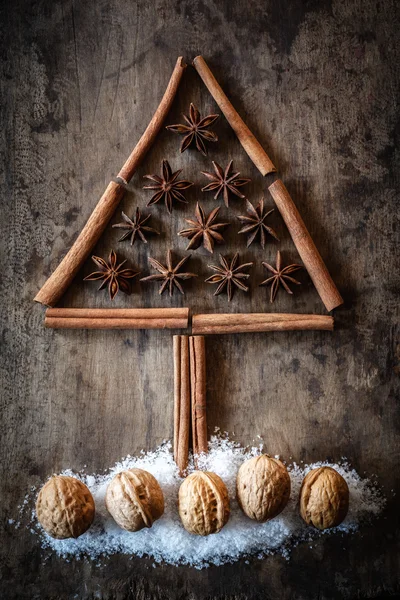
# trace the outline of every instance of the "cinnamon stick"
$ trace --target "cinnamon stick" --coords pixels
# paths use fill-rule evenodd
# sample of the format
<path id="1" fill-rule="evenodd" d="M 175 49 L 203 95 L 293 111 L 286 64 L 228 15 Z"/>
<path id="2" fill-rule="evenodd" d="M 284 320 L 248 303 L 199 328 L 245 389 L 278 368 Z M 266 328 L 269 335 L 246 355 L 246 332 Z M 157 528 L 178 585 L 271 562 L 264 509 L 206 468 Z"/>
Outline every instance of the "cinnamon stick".
<path id="1" fill-rule="evenodd" d="M 259 170 L 263 176 L 276 170 L 274 165 L 261 145 L 236 111 L 212 73 L 207 64 L 202 56 L 197 56 L 193 61 L 194 66 L 200 76 L 237 136 L 244 149 L 252 161 Z"/>
<path id="2" fill-rule="evenodd" d="M 299 213 L 281 180 L 277 180 L 268 188 L 288 228 L 289 232 L 318 292 L 328 311 L 330 311 L 344 303 L 306 227 Z M 194 66 L 208 89 L 235 132 L 240 142 L 252 161 L 263 175 L 277 170 L 257 140 L 247 127 L 230 102 L 210 70 L 203 57 L 199 56 L 193 60 Z"/>
<path id="3" fill-rule="evenodd" d="M 343 300 L 330 275 L 327 268 L 314 243 L 295 205 L 282 181 L 279 179 L 272 183 L 268 188 L 283 218 L 299 254 L 327 310 L 330 311 L 342 304 Z"/>
<path id="4" fill-rule="evenodd" d="M 241 313 L 233 313 L 229 314 L 201 314 L 193 315 L 192 322 L 192 332 L 195 334 L 220 334 L 275 331 L 298 330 L 333 330 L 334 322 L 332 316 L 305 314 L 251 313 L 247 314 Z"/>
<path id="5" fill-rule="evenodd" d="M 190 382 L 189 359 L 189 347 L 188 336 L 178 335 L 173 337 L 174 375 L 174 459 L 179 469 L 181 476 L 185 474 L 188 464 L 189 439 L 190 423 Z"/>
<path id="6" fill-rule="evenodd" d="M 178 57 L 176 64 L 163 97 L 151 121 L 136 146 L 120 171 L 118 175 L 124 182 L 129 182 L 137 168 L 152 145 L 163 124 L 166 117 L 169 112 L 171 107 L 184 71 L 186 67 L 183 57 Z"/>
<path id="7" fill-rule="evenodd" d="M 124 187 L 119 183 L 111 181 L 108 185 L 104 193 L 75 242 L 62 261 L 37 294 L 34 300 L 48 306 L 54 306 L 66 291 L 81 267 L 98 241 L 125 192 Z M 169 111 L 178 88 L 184 70 L 186 66 L 182 57 L 179 57 L 176 64 L 164 95 L 148 126 L 128 159 L 118 174 L 123 183 L 128 183 L 134 173 L 153 143 Z"/>
<path id="8" fill-rule="evenodd" d="M 205 338 L 202 336 L 189 336 L 190 370 L 191 402 L 192 428 L 192 437 L 193 453 L 195 457 L 201 453 L 208 453 L 207 434 L 206 405 L 206 369 L 205 346 Z"/>
<path id="9" fill-rule="evenodd" d="M 55 329 L 94 329 L 98 330 L 119 329 L 129 329 L 133 330 L 140 329 L 182 329 L 186 328 L 188 323 L 186 318 L 153 318 L 149 319 L 143 318 L 73 318 L 51 317 L 45 317 L 45 327 Z"/>
<path id="10" fill-rule="evenodd" d="M 70 249 L 61 262 L 36 295 L 34 301 L 41 303 L 48 306 L 53 306 L 61 297 L 69 286 L 94 247 L 98 241 L 122 198 L 125 193 L 125 189 L 119 184 L 115 182 L 110 182 L 106 189 L 75 242 Z"/>
<path id="11" fill-rule="evenodd" d="M 69 318 L 103 318 L 110 319 L 114 318 L 125 319 L 184 319 L 188 320 L 189 308 L 184 308 L 48 308 L 45 313 L 46 317 Z"/>

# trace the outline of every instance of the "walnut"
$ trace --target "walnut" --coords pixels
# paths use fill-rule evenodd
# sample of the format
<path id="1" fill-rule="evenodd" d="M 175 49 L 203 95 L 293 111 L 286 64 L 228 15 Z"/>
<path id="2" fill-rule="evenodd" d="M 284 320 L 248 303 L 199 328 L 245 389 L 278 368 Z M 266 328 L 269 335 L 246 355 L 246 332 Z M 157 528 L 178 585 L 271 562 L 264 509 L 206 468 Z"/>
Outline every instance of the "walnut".
<path id="1" fill-rule="evenodd" d="M 349 502 L 349 491 L 347 483 L 341 475 L 331 467 L 323 466 L 309 472 L 304 479 L 300 491 L 300 513 L 305 522 L 309 525 L 311 524 L 321 530 L 327 529 L 339 525 L 345 518 L 348 510 Z"/>
<path id="2" fill-rule="evenodd" d="M 153 475 L 146 471 L 138 468 L 134 468 L 119 473 L 115 476 L 107 488 L 105 500 L 106 506 L 109 512 L 120 527 L 126 530 L 133 532 L 138 531 L 146 527 L 150 528 L 156 520 L 160 518 L 164 512 L 164 497 L 160 485 Z"/>
<path id="3" fill-rule="evenodd" d="M 95 507 L 94 500 L 87 486 L 79 480 L 73 477 L 63 476 L 53 476 L 43 487 L 40 491 L 36 503 L 36 512 L 38 520 L 47 533 L 51 536 L 57 539 L 76 538 L 85 533 L 92 523 L 95 515 Z"/>
<path id="4" fill-rule="evenodd" d="M 237 479 L 237 496 L 238 502 L 244 513 L 249 517 L 259 522 L 265 522 L 275 517 L 285 508 L 290 496 L 291 484 L 289 475 L 286 468 L 282 462 L 265 454 L 248 460 L 242 464 L 238 472 Z"/>
<path id="5" fill-rule="evenodd" d="M 219 532 L 228 521 L 230 512 L 229 499 L 227 488 L 221 478 L 214 473 L 210 472 L 195 471 L 184 480 L 179 489 L 179 515 L 186 530 L 190 533 L 205 536 Z"/>

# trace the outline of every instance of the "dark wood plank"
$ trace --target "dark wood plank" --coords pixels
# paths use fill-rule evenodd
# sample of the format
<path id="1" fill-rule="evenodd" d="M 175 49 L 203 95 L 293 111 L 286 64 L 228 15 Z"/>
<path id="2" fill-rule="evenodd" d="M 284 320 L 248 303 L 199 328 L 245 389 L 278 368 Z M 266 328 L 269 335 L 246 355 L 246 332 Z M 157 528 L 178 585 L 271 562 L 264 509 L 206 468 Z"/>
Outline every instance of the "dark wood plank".
<path id="1" fill-rule="evenodd" d="M 300 2 L 296 0 L 206 3 L 198 1 L 131 2 L 58 0 L 35 2 L 16 0 L 2 3 L 0 24 L 2 44 L 2 186 L 1 253 L 2 346 L 1 379 L 3 417 L 1 426 L 2 524 L 5 528 L 1 550 L 1 598 L 162 599 L 194 598 L 273 599 L 378 597 L 399 592 L 398 510 L 392 490 L 399 492 L 399 449 L 398 226 L 399 156 L 396 148 L 399 78 L 398 3 L 371 0 Z M 209 431 L 219 426 L 247 445 L 260 433 L 269 451 L 297 461 L 347 457 L 360 472 L 376 473 L 388 496 L 387 514 L 355 537 L 322 539 L 314 548 L 298 547 L 289 563 L 278 557 L 201 571 L 163 566 L 153 569 L 150 561 L 114 555 L 100 568 L 84 561 L 67 563 L 42 551 L 28 530 L 7 525 L 30 487 L 65 467 L 101 471 L 126 454 L 152 448 L 173 434 L 172 332 L 51 331 L 43 329 L 43 309 L 31 300 L 76 236 L 111 177 L 115 175 L 152 116 L 179 53 L 188 60 L 202 52 L 238 110 L 266 148 L 278 168 L 347 304 L 336 315 L 336 332 L 295 332 L 215 337 L 208 340 Z M 243 174 L 253 179 L 248 196 L 255 201 L 266 191 L 266 184 L 242 150 L 223 117 L 216 128 L 221 140 L 206 159 L 194 153 L 178 156 L 179 138 L 164 131 L 132 182 L 132 190 L 120 206 L 129 214 L 149 200 L 141 188 L 143 174 L 158 171 L 163 156 L 198 185 L 187 194 L 191 205 L 168 216 L 161 206 L 152 212 L 164 235 L 147 246 L 118 245 L 119 252 L 148 275 L 147 254 L 162 258 L 170 244 L 183 256 L 186 242 L 175 235 L 199 198 L 209 210 L 215 202 L 199 193 L 200 170 L 209 169 L 211 158 L 225 164 L 229 157 Z M 232 201 L 232 211 L 221 210 L 233 223 L 227 236 L 228 253 L 240 246 L 242 259 L 255 261 L 249 296 L 237 293 L 230 307 L 203 283 L 210 259 L 203 250 L 193 254 L 192 265 L 201 275 L 183 298 L 158 297 L 156 285 L 136 284 L 134 296 L 118 298 L 114 306 L 191 306 L 194 311 L 270 311 L 266 290 L 256 288 L 262 276 L 261 260 L 273 260 L 277 246 L 273 241 L 264 252 L 239 240 L 234 216 L 243 212 L 243 204 Z M 193 69 L 188 69 L 168 122 L 175 123 L 193 100 L 204 112 L 217 108 Z M 280 293 L 274 311 L 325 313 L 321 302 L 307 277 L 295 299 Z M 90 260 L 63 300 L 66 306 L 108 306 L 106 295 L 96 294 L 94 284 L 80 282 L 91 269 Z M 270 220 L 282 239 L 280 247 L 286 260 L 298 258 L 278 214 Z M 103 256 L 116 244 L 117 234 L 110 226 L 95 251 Z"/>

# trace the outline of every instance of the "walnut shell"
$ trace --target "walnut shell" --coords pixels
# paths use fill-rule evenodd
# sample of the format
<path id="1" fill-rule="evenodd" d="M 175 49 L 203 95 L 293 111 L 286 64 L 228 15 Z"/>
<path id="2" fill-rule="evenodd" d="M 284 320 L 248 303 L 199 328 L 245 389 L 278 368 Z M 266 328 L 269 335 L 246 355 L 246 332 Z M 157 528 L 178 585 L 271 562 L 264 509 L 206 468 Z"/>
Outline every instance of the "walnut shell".
<path id="1" fill-rule="evenodd" d="M 152 474 L 144 470 L 138 468 L 134 468 L 119 473 L 113 478 L 108 487 L 106 493 L 105 501 L 107 509 L 118 525 L 125 530 L 133 532 L 138 531 L 146 527 L 150 528 L 156 520 L 160 518 L 164 512 L 164 495 L 158 482 Z"/>
<path id="2" fill-rule="evenodd" d="M 322 530 L 337 526 L 343 521 L 347 514 L 349 503 L 349 491 L 347 483 L 341 475 L 331 467 L 323 466 L 309 472 L 303 480 L 300 492 L 300 512 L 301 516 L 308 525 L 312 524 L 317 528 Z"/>
<path id="3" fill-rule="evenodd" d="M 36 511 L 37 517 L 42 526 L 49 535 L 57 539 L 76 538 L 85 533 L 92 523 L 95 515 L 95 507 L 94 500 L 87 486 L 79 480 L 73 477 L 63 476 L 53 476 L 42 488 L 39 493 L 36 503 Z"/>
<path id="4" fill-rule="evenodd" d="M 219 532 L 229 519 L 230 509 L 228 491 L 224 483 L 220 477 L 214 473 L 210 472 L 195 471 L 184 480 L 179 489 L 179 515 L 186 530 L 190 533 L 205 536 Z"/>
<path id="5" fill-rule="evenodd" d="M 291 483 L 288 472 L 284 464 L 279 460 L 264 454 L 248 460 L 242 464 L 238 472 L 236 486 L 238 503 L 245 514 L 250 518 L 260 522 L 265 522 L 277 516 L 285 507 L 290 497 Z"/>

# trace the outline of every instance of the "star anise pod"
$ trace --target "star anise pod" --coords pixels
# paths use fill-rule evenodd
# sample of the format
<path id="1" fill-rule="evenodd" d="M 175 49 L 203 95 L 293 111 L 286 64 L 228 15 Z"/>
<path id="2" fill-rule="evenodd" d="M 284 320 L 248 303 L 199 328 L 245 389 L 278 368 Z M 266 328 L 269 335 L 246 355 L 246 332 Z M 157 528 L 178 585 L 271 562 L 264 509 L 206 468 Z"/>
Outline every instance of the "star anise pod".
<path id="1" fill-rule="evenodd" d="M 247 292 L 249 288 L 242 281 L 249 278 L 250 274 L 242 272 L 242 270 L 253 265 L 253 262 L 243 264 L 236 266 L 240 255 L 236 253 L 230 263 L 228 261 L 224 256 L 220 255 L 219 259 L 221 266 L 212 265 L 208 265 L 212 270 L 216 271 L 217 274 L 210 277 L 205 280 L 208 283 L 214 284 L 217 283 L 219 284 L 213 295 L 218 295 L 227 288 L 228 301 L 231 301 L 234 289 L 233 285 L 237 287 L 243 291 Z"/>
<path id="2" fill-rule="evenodd" d="M 191 102 L 190 107 L 189 116 L 183 115 L 187 125 L 183 124 L 179 124 L 167 126 L 166 129 L 185 136 L 182 142 L 180 150 L 181 153 L 188 149 L 194 141 L 198 151 L 199 151 L 206 156 L 207 152 L 204 141 L 211 142 L 217 142 L 218 138 L 216 134 L 208 129 L 216 120 L 220 115 L 209 115 L 201 119 L 198 109 Z"/>
<path id="3" fill-rule="evenodd" d="M 212 182 L 200 190 L 203 191 L 215 191 L 214 200 L 218 198 L 219 194 L 223 191 L 223 197 L 225 205 L 228 207 L 229 203 L 229 192 L 230 192 L 242 199 L 246 197 L 236 188 L 238 188 L 248 183 L 252 180 L 244 178 L 239 178 L 240 172 L 231 173 L 233 163 L 232 159 L 224 170 L 217 162 L 212 162 L 214 168 L 215 174 L 202 171 L 202 174 L 206 176 Z"/>
<path id="4" fill-rule="evenodd" d="M 147 215 L 146 217 L 142 218 L 139 208 L 136 208 L 136 212 L 135 217 L 130 218 L 122 211 L 123 222 L 114 225 L 111 227 L 127 230 L 118 241 L 123 241 L 129 238 L 132 247 L 137 239 L 140 239 L 143 243 L 148 243 L 144 233 L 153 233 L 159 235 L 159 231 L 144 224 L 151 218 L 151 215 Z"/>
<path id="5" fill-rule="evenodd" d="M 197 203 L 195 211 L 196 220 L 186 219 L 184 220 L 191 226 L 178 232 L 179 236 L 187 238 L 191 240 L 186 250 L 193 249 L 197 249 L 202 242 L 204 246 L 210 253 L 213 253 L 214 247 L 214 243 L 224 243 L 224 237 L 218 232 L 229 226 L 229 223 L 216 223 L 215 221 L 221 208 L 218 207 L 211 211 L 210 215 L 206 215 L 202 207 Z"/>
<path id="6" fill-rule="evenodd" d="M 135 272 L 131 269 L 121 269 L 126 262 L 126 259 L 117 265 L 117 256 L 114 250 L 111 250 L 108 263 L 103 258 L 95 256 L 90 257 L 100 270 L 92 273 L 83 279 L 89 281 L 104 280 L 98 289 L 101 290 L 108 285 L 109 296 L 112 301 L 120 290 L 129 295 L 131 292 L 131 285 L 129 280 L 140 274 L 139 272 Z"/>
<path id="7" fill-rule="evenodd" d="M 166 260 L 166 267 L 153 258 L 149 257 L 148 260 L 152 267 L 159 271 L 159 274 L 152 275 L 142 278 L 141 281 L 163 281 L 158 294 L 162 294 L 169 285 L 169 295 L 172 297 L 174 286 L 184 295 L 184 291 L 178 279 L 185 280 L 193 277 L 197 277 L 197 275 L 189 272 L 178 272 L 189 259 L 191 255 L 184 257 L 174 268 L 172 264 L 172 255 L 171 250 L 168 250 Z"/>
<path id="8" fill-rule="evenodd" d="M 170 214 L 172 210 L 173 201 L 176 200 L 183 203 L 187 203 L 187 201 L 180 190 L 184 190 L 194 185 L 192 182 L 185 180 L 179 180 L 177 179 L 182 170 L 179 170 L 173 173 L 167 160 L 162 160 L 162 177 L 155 174 L 144 175 L 144 178 L 149 179 L 155 183 L 151 185 L 144 186 L 143 189 L 152 190 L 156 191 L 148 203 L 147 206 L 153 205 L 163 198 L 168 211 Z"/>
<path id="9" fill-rule="evenodd" d="M 273 303 L 280 285 L 282 285 L 288 294 L 294 294 L 285 281 L 288 281 L 297 285 L 301 285 L 301 283 L 292 277 L 289 276 L 289 274 L 304 268 L 302 265 L 296 264 L 292 264 L 283 268 L 282 268 L 280 251 L 277 251 L 276 262 L 276 268 L 273 267 L 266 262 L 262 262 L 262 265 L 273 274 L 273 275 L 262 282 L 259 286 L 264 286 L 271 285 L 270 302 Z"/>
<path id="10" fill-rule="evenodd" d="M 250 234 L 247 240 L 247 247 L 249 247 L 255 239 L 258 234 L 260 234 L 260 242 L 263 249 L 265 248 L 266 234 L 267 233 L 279 241 L 279 239 L 275 231 L 270 227 L 266 225 L 265 221 L 270 214 L 275 210 L 273 208 L 264 214 L 264 198 L 261 198 L 256 208 L 246 199 L 246 206 L 247 216 L 242 215 L 237 217 L 244 227 L 238 232 L 239 234 L 246 233 Z"/>

